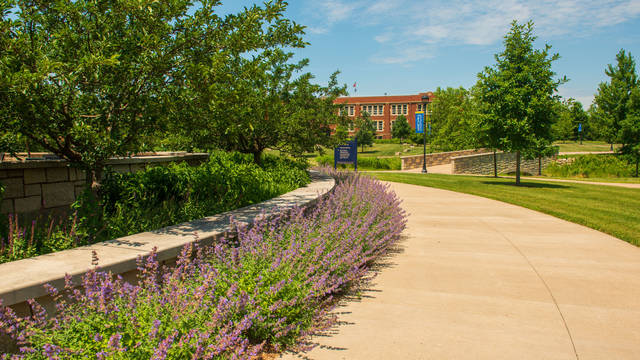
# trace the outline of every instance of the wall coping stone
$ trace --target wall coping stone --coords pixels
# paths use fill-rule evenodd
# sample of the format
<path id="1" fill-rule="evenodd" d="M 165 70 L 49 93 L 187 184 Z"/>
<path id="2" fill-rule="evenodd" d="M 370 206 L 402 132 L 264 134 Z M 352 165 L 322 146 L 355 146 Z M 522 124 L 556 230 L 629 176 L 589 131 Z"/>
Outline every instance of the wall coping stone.
<path id="1" fill-rule="evenodd" d="M 65 274 L 72 275 L 74 284 L 79 284 L 83 275 L 94 267 L 91 265 L 92 251 L 96 251 L 99 259 L 100 270 L 120 274 L 136 269 L 136 260 L 139 255 L 147 255 L 157 246 L 158 261 L 174 260 L 185 245 L 194 241 L 196 232 L 200 243 L 210 244 L 224 236 L 231 230 L 230 223 L 231 219 L 238 222 L 249 224 L 259 219 L 276 215 L 294 208 L 311 204 L 334 188 L 335 180 L 330 176 L 322 175 L 316 171 L 310 171 L 312 182 L 305 186 L 264 202 L 193 221 L 167 227 L 153 231 L 140 233 L 90 245 L 16 261 L 0 264 L 0 298 L 6 307 L 24 302 L 29 299 L 42 297 L 48 295 L 43 286 L 48 283 L 59 289 L 63 288 Z"/>
<path id="2" fill-rule="evenodd" d="M 164 162 L 170 162 L 186 160 L 201 160 L 209 158 L 209 153 L 203 153 L 169 152 L 160 152 L 153 154 L 144 154 L 127 157 L 115 157 L 106 161 L 107 165 L 130 164 Z M 6 160 L 0 162 L 0 170 L 41 168 L 50 167 L 64 167 L 71 166 L 69 162 L 63 159 L 23 160 L 18 161 L 14 159 Z M 47 154 L 41 153 L 32 153 L 32 155 L 42 156 Z"/>

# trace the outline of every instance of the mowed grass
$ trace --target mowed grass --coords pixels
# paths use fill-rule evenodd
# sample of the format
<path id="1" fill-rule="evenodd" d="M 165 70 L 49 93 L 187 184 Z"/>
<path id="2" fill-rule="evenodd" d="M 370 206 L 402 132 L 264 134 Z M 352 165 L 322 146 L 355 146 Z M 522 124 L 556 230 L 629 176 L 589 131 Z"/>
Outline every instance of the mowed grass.
<path id="1" fill-rule="evenodd" d="M 554 146 L 559 146 L 559 152 L 597 152 L 610 151 L 610 144 L 602 141 L 583 141 L 582 146 L 579 141 L 561 140 L 553 143 Z M 618 144 L 614 144 L 614 150 L 616 150 L 621 146 Z"/>
<path id="2" fill-rule="evenodd" d="M 456 175 L 388 173 L 376 172 L 371 174 L 381 180 L 425 186 L 481 196 L 521 206 L 589 227 L 614 236 L 640 247 L 640 189 L 633 189 L 609 186 L 567 183 L 549 182 L 534 180 L 523 180 L 522 186 L 516 187 L 513 179 Z"/>

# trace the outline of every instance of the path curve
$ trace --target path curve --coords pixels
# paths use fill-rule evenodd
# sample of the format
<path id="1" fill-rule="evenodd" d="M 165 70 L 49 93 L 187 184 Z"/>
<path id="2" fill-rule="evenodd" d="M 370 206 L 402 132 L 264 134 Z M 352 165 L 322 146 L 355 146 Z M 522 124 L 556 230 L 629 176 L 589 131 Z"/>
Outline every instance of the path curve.
<path id="1" fill-rule="evenodd" d="M 308 354 L 285 354 L 282 359 L 534 359 L 640 359 L 640 248 L 594 230 L 514 205 L 475 196 L 413 185 L 390 183 L 391 188 L 403 199 L 403 206 L 410 214 L 401 253 L 390 258 L 391 266 L 382 269 L 374 284 L 359 301 L 349 302 L 337 309 L 341 323 L 330 335 L 314 338 L 321 345 Z"/>

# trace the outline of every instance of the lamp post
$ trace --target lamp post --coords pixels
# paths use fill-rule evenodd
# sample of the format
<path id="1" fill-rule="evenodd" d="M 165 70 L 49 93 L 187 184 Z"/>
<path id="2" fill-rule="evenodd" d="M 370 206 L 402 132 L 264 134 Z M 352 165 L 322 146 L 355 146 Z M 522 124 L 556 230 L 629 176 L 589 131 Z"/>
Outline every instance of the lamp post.
<path id="1" fill-rule="evenodd" d="M 427 129 L 426 131 L 427 123 L 427 109 L 426 107 L 429 100 L 429 96 L 425 95 L 423 96 L 422 96 L 424 116 L 423 137 L 423 164 L 422 173 L 426 174 L 427 173 L 426 162 L 426 135 Z"/>

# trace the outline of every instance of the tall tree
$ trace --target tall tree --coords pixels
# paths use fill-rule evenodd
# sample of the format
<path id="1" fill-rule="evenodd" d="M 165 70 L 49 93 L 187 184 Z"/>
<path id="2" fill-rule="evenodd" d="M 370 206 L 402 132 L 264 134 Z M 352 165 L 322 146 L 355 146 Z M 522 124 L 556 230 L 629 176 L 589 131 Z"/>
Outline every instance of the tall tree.
<path id="1" fill-rule="evenodd" d="M 559 85 L 567 79 L 554 80 L 555 73 L 551 70 L 552 62 L 559 58 L 558 54 L 548 54 L 551 46 L 546 44 L 543 50 L 533 49 L 533 43 L 536 38 L 533 34 L 533 21 L 520 25 L 514 20 L 504 39 L 505 50 L 495 56 L 496 64 L 492 67 L 486 67 L 482 73 L 478 74 L 478 91 L 481 103 L 485 103 L 482 128 L 491 138 L 490 142 L 502 150 L 516 153 L 516 184 L 520 185 L 520 164 L 522 155 L 532 157 L 551 144 L 552 136 L 551 129 L 554 117 L 554 105 L 557 100 L 556 92 Z"/>
<path id="2" fill-rule="evenodd" d="M 432 104 L 433 111 L 430 117 L 432 124 L 432 137 L 431 144 L 436 147 L 444 151 L 451 151 L 471 148 L 476 146 L 477 140 L 474 128 L 475 114 L 474 104 L 472 101 L 470 92 L 462 87 L 456 89 L 450 87 L 446 89 L 437 88 L 434 94 L 434 100 Z"/>
<path id="3" fill-rule="evenodd" d="M 362 112 L 360 116 L 356 121 L 357 130 L 356 135 L 357 142 L 361 147 L 361 152 L 363 152 L 365 146 L 372 146 L 375 135 L 375 127 L 373 123 L 370 118 L 370 115 L 366 112 Z"/>
<path id="4" fill-rule="evenodd" d="M 411 134 L 411 128 L 406 117 L 403 115 L 398 115 L 393 125 L 392 130 L 392 137 L 399 139 L 402 141 L 406 138 Z"/>
<path id="5" fill-rule="evenodd" d="M 623 144 L 621 152 L 633 156 L 635 159 L 635 176 L 639 177 L 640 153 L 640 83 L 632 90 L 628 106 L 628 112 L 624 120 L 621 121 L 621 125 L 620 138 Z"/>
<path id="6" fill-rule="evenodd" d="M 265 3 L 263 7 L 254 6 L 239 13 L 221 18 L 216 14 L 217 0 L 199 2 L 198 9 L 191 0 L 122 0 L 92 1 L 88 0 L 44 2 L 31 0 L 10 0 L 1 2 L 0 48 L 0 126 L 24 135 L 30 140 L 87 171 L 87 182 L 98 185 L 104 164 L 109 157 L 134 153 L 144 148 L 146 142 L 171 119 L 183 120 L 190 103 L 185 93 L 194 89 L 186 86 L 186 75 L 202 68 L 204 63 L 214 63 L 221 69 L 231 57 L 270 47 L 295 45 L 302 41 L 297 34 L 299 27 L 281 19 L 286 3 L 280 0 Z M 217 67 L 207 67 L 212 72 Z"/>
<path id="7" fill-rule="evenodd" d="M 621 131 L 622 123 L 626 118 L 629 112 L 631 92 L 638 86 L 638 78 L 635 67 L 635 62 L 632 56 L 623 49 L 621 49 L 616 56 L 616 65 L 609 64 L 605 70 L 605 74 L 610 78 L 610 82 L 603 82 L 599 84 L 598 91 L 594 98 L 595 108 L 595 117 L 597 121 L 598 130 L 602 138 L 611 144 L 613 151 L 613 144 L 621 139 Z"/>

